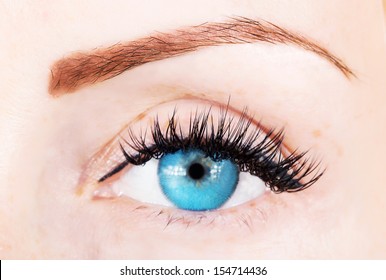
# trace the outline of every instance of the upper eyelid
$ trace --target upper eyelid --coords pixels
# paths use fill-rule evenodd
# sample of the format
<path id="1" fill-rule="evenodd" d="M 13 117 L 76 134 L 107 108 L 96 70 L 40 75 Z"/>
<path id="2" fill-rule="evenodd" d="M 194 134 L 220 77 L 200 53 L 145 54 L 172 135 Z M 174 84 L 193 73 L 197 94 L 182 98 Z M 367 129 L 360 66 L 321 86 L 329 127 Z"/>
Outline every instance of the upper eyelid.
<path id="1" fill-rule="evenodd" d="M 108 154 L 107 159 L 103 157 L 97 157 L 96 160 L 102 162 L 95 164 L 91 161 L 91 163 L 97 166 L 102 165 L 104 171 L 98 172 L 99 175 L 92 176 L 91 179 L 96 183 L 101 183 L 110 176 L 114 175 L 129 165 L 127 162 L 125 164 L 125 158 L 122 152 L 118 152 L 121 156 L 121 160 L 115 160 L 116 164 L 111 164 L 106 166 L 106 160 L 109 160 L 113 157 Z M 319 173 L 319 169 L 315 171 L 314 168 L 311 173 L 316 179 L 310 177 L 310 183 L 306 183 L 304 186 L 310 185 L 320 177 L 323 172 Z M 115 143 L 110 143 L 111 145 L 113 144 L 117 147 L 121 146 L 120 139 L 121 133 L 127 133 L 127 128 L 125 128 L 117 135 L 120 137 L 115 137 L 113 141 Z M 283 156 L 286 158 L 295 156 L 289 151 L 287 151 L 287 156 Z M 261 123 L 253 125 L 257 125 L 260 130 L 262 128 Z M 267 133 L 267 129 L 265 128 L 261 130 L 265 133 L 263 134 Z M 235 110 L 237 111 L 232 113 L 238 115 L 243 112 L 235 113 L 239 110 Z M 312 163 L 308 166 L 312 167 L 315 165 Z M 112 172 L 113 168 L 117 170 L 117 172 Z M 207 104 L 203 106 L 210 106 L 210 104 Z M 116 151 L 121 149 L 117 148 L 116 147 Z M 156 108 L 152 108 L 156 111 Z M 115 156 L 117 153 L 115 151 Z"/>

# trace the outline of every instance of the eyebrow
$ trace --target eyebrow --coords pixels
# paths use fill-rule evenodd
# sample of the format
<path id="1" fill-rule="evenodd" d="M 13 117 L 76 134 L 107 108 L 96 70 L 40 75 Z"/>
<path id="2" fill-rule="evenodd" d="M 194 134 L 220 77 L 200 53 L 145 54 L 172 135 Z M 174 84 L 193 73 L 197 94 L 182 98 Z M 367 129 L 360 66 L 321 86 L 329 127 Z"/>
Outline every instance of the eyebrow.
<path id="1" fill-rule="evenodd" d="M 118 43 L 109 47 L 99 48 L 89 52 L 79 52 L 72 54 L 57 61 L 52 65 L 49 86 L 49 93 L 55 97 L 74 92 L 82 87 L 110 79 L 126 71 L 147 63 L 162 60 L 198 50 L 205 47 L 217 46 L 229 44 L 242 44 L 260 42 L 275 44 L 291 44 L 315 53 L 333 64 L 348 78 L 355 76 L 353 72 L 342 60 L 320 45 L 305 36 L 297 34 L 269 22 L 261 20 L 255 20 L 243 17 L 234 17 L 225 22 L 207 22 L 196 26 L 192 26 L 166 33 L 157 32 L 153 35 L 124 43 Z"/>

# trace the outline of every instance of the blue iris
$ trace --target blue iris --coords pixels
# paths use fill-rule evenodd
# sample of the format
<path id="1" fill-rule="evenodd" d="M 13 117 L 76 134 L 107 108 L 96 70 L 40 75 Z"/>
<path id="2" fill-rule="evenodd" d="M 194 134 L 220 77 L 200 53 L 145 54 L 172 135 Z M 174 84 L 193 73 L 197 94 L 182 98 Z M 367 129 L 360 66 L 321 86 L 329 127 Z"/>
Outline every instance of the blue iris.
<path id="1" fill-rule="evenodd" d="M 214 161 L 201 150 L 192 149 L 185 151 L 180 150 L 174 153 L 170 153 L 165 155 L 159 160 L 158 171 L 159 180 L 162 190 L 168 199 L 178 208 L 195 211 L 201 211 L 217 209 L 225 203 L 233 193 L 238 182 L 239 172 L 237 165 L 229 160 L 224 160 Z"/>

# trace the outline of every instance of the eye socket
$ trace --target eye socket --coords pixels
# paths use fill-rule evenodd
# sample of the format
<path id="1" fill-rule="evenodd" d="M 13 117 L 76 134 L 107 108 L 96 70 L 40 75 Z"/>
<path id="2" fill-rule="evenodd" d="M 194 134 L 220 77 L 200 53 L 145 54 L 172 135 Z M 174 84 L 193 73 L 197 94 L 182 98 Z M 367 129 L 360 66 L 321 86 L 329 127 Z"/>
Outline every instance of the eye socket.
<path id="1" fill-rule="evenodd" d="M 306 153 L 285 153 L 283 146 L 283 133 L 272 130 L 265 130 L 248 115 L 246 110 L 240 114 L 232 112 L 228 107 L 205 107 L 191 111 L 191 105 L 182 103 L 163 111 L 172 113 L 161 115 L 162 109 L 148 113 L 143 120 L 129 125 L 90 163 L 86 170 L 86 182 L 92 182 L 97 185 L 95 195 L 99 197 L 124 195 L 142 202 L 180 208 L 185 210 L 198 211 L 214 210 L 238 205 L 262 195 L 267 189 L 277 193 L 300 191 L 310 186 L 320 178 L 322 173 L 317 171 L 318 164 L 305 159 Z"/>

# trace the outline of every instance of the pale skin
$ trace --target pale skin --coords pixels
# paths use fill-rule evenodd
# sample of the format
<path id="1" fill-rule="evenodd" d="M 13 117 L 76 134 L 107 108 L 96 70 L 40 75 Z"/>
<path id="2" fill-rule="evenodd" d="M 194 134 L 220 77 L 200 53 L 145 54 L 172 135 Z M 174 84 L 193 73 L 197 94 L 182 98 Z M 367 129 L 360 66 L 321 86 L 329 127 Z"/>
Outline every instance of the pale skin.
<path id="1" fill-rule="evenodd" d="M 179 1 L 169 0 L 151 4 L 139 1 L 94 1 L 90 3 L 75 1 L 0 1 L 0 8 L 0 78 L 0 259 L 146 259 L 150 258 L 187 259 L 239 258 L 244 259 L 371 259 L 386 258 L 386 174 L 385 170 L 386 146 L 385 106 L 386 70 L 385 16 L 381 1 L 341 0 L 315 1 Z M 303 151 L 309 150 L 310 157 L 320 159 L 326 171 L 320 180 L 308 189 L 298 193 L 268 194 L 233 208 L 205 213 L 205 219 L 189 223 L 193 216 L 178 209 L 143 203 L 123 198 L 93 200 L 89 186 L 80 186 L 80 179 L 89 161 L 128 124 L 140 120 L 147 110 L 168 110 L 162 104 L 181 100 L 191 103 L 193 108 L 203 100 L 212 104 L 226 104 L 230 95 L 232 107 L 241 111 L 246 105 L 255 118 L 269 127 L 285 128 L 285 145 Z M 147 36 L 156 31 L 164 32 L 182 27 L 223 20 L 230 16 L 241 16 L 269 21 L 313 40 L 341 59 L 354 73 L 356 77 L 347 77 L 328 61 L 314 53 L 292 45 L 256 43 L 239 45 L 210 47 L 177 57 L 149 63 L 97 84 L 88 86 L 58 98 L 51 96 L 48 91 L 50 68 L 54 62 L 74 51 L 85 51 Z M 156 216 L 161 208 L 165 214 Z M 170 223 L 169 216 L 177 217 Z"/>

